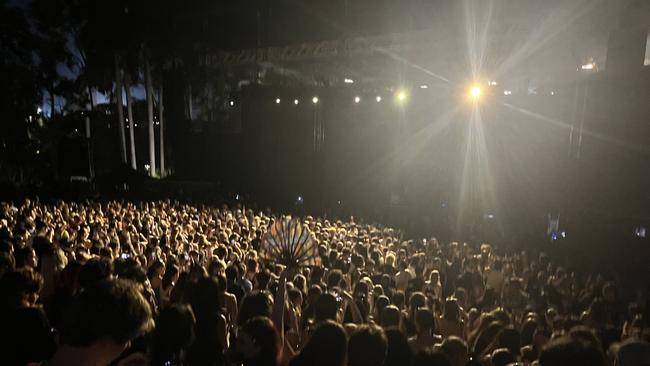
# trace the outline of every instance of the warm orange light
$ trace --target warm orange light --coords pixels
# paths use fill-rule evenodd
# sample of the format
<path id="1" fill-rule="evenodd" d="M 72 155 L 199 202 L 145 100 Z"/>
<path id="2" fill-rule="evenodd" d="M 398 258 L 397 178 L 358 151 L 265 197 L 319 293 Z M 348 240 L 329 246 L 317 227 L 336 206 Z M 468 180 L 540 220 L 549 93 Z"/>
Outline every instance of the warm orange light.
<path id="1" fill-rule="evenodd" d="M 470 94 L 471 98 L 476 99 L 480 98 L 482 92 L 481 88 L 477 86 L 473 86 L 470 90 Z"/>

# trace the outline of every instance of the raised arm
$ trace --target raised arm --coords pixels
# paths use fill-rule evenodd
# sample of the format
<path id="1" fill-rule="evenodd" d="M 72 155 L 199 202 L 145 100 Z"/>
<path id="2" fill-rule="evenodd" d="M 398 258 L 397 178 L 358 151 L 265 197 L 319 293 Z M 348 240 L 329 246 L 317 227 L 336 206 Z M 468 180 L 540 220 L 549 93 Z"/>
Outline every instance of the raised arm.
<path id="1" fill-rule="evenodd" d="M 284 313 L 286 301 L 286 292 L 287 272 L 286 268 L 282 273 L 279 279 L 278 287 L 274 301 L 271 318 L 281 338 L 283 345 L 284 343 Z"/>
<path id="2" fill-rule="evenodd" d="M 361 324 L 364 322 L 360 310 L 357 305 L 356 302 L 352 296 L 347 291 L 343 291 L 342 290 L 341 295 L 345 301 L 346 305 L 350 308 L 353 321 L 356 324 Z M 344 308 L 344 315 L 345 313 L 345 306 Z"/>

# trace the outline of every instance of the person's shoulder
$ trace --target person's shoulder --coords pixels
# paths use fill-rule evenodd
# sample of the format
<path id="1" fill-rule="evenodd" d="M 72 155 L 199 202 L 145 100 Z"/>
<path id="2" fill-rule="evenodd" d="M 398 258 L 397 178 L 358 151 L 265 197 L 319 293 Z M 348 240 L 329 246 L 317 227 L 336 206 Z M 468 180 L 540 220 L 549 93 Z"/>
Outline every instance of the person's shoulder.
<path id="1" fill-rule="evenodd" d="M 252 283 L 249 279 L 245 278 L 242 281 L 242 286 L 243 286 L 247 288 L 252 288 Z"/>

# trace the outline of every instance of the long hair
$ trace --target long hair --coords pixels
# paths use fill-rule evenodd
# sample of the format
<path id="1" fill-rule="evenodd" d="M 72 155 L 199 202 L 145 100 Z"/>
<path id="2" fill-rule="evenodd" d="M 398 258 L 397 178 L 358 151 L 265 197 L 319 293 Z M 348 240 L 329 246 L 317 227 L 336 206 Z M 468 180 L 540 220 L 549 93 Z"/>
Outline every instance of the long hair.
<path id="1" fill-rule="evenodd" d="M 211 365 L 221 360 L 224 350 L 219 347 L 219 327 L 221 314 L 220 303 L 220 298 L 221 294 L 216 279 L 209 277 L 201 277 L 193 287 L 190 297 L 190 303 L 196 319 L 196 338 L 190 349 L 190 364 L 195 365 Z"/>
<path id="2" fill-rule="evenodd" d="M 187 349 L 193 341 L 195 336 L 194 329 L 196 321 L 193 313 L 191 309 L 188 305 L 173 304 L 162 310 L 158 319 L 156 328 L 153 335 L 152 356 L 151 366 L 161 366 L 170 361 L 175 361 L 184 362 L 181 359 L 182 350 Z"/>
<path id="3" fill-rule="evenodd" d="M 244 360 L 244 365 L 253 366 L 279 366 L 282 355 L 282 348 L 281 339 L 273 323 L 268 317 L 259 316 L 250 319 L 244 323 L 240 330 L 247 335 L 252 338 L 257 347 L 259 347 L 259 351 L 252 359 Z"/>
<path id="4" fill-rule="evenodd" d="M 301 353 L 291 362 L 290 366 L 341 366 L 345 360 L 347 352 L 347 335 L 341 325 L 331 320 L 327 320 L 317 326 Z"/>
<path id="5" fill-rule="evenodd" d="M 503 323 L 497 321 L 493 321 L 483 330 L 479 334 L 475 340 L 472 347 L 472 352 L 476 357 L 480 357 L 494 341 L 498 334 L 503 328 Z"/>
<path id="6" fill-rule="evenodd" d="M 445 302 L 443 313 L 443 318 L 447 320 L 454 321 L 458 321 L 460 317 L 460 309 L 456 299 L 452 298 L 448 298 Z"/>
<path id="7" fill-rule="evenodd" d="M 178 266 L 172 264 L 167 267 L 162 279 L 162 288 L 165 289 L 172 285 L 172 282 L 177 274 L 179 274 L 179 270 Z"/>

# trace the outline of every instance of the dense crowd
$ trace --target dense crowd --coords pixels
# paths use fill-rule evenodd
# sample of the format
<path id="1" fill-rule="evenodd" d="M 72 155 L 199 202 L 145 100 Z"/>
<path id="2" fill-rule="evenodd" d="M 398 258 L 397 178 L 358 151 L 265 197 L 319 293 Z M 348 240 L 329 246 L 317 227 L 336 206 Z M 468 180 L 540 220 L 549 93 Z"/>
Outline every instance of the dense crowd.
<path id="1" fill-rule="evenodd" d="M 242 208 L 192 206 L 175 202 L 60 202 L 48 204 L 27 200 L 18 204 L 0 204 L 0 312 L 2 331 L 0 365 L 134 365 L 393 366 L 538 365 L 547 366 L 650 365 L 646 308 L 643 297 L 625 304 L 620 297 L 620 283 L 599 273 L 579 273 L 555 264 L 545 253 L 507 252 L 488 244 L 440 243 L 436 239 L 404 240 L 398 231 L 376 225 L 311 217 L 301 218 L 319 249 L 318 265 L 289 268 L 265 259 L 263 241 L 267 228 L 282 217 Z"/>

